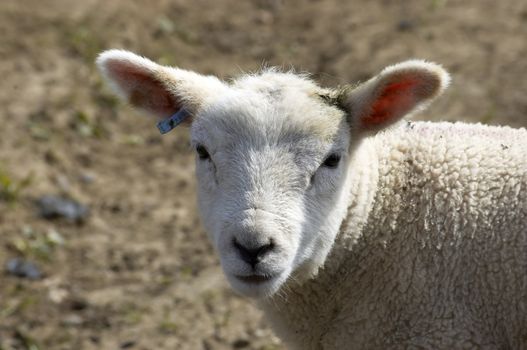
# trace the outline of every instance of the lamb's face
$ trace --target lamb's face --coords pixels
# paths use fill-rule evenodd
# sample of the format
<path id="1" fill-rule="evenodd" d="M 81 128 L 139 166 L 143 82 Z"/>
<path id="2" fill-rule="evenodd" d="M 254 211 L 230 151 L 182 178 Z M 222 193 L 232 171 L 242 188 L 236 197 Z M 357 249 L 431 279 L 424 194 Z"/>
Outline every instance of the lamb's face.
<path id="1" fill-rule="evenodd" d="M 314 273 L 325 258 L 332 244 L 340 222 L 337 208 L 344 200 L 341 196 L 348 162 L 349 130 L 342 111 L 328 104 L 318 95 L 314 86 L 296 77 L 273 73 L 239 83 L 218 97 L 195 118 L 192 127 L 192 144 L 196 151 L 196 168 L 199 185 L 199 204 L 204 224 L 219 254 L 224 272 L 234 289 L 247 296 L 259 297 L 272 295 L 297 271 L 295 278 L 304 278 Z M 279 80 L 290 81 L 287 88 L 280 87 Z"/>

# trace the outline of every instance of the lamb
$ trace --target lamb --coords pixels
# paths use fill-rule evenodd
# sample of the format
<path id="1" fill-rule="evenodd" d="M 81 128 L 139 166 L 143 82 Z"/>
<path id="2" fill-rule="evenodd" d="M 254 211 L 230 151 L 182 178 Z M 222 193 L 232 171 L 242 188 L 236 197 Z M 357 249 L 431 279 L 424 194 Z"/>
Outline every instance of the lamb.
<path id="1" fill-rule="evenodd" d="M 118 95 L 133 106 L 170 121 L 168 130 L 179 122 L 190 126 L 191 142 L 196 154 L 199 207 L 202 221 L 219 256 L 226 277 L 236 292 L 255 299 L 280 337 L 291 349 L 527 349 L 527 130 L 456 123 L 409 122 L 402 119 L 423 109 L 449 85 L 449 74 L 437 64 L 414 60 L 390 66 L 364 84 L 334 89 L 321 88 L 306 76 L 272 70 L 241 77 L 229 83 L 182 69 L 166 67 L 126 51 L 112 50 L 100 54 L 96 63 Z"/>

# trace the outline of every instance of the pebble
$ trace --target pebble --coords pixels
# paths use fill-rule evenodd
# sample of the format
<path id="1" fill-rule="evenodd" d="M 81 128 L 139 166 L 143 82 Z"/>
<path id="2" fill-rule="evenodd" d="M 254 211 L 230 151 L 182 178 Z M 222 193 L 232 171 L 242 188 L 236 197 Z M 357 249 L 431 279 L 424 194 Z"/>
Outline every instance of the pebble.
<path id="1" fill-rule="evenodd" d="M 411 20 L 407 19 L 403 19 L 399 21 L 397 25 L 397 29 L 402 32 L 411 31 L 414 29 L 415 25 L 415 23 Z"/>
<path id="2" fill-rule="evenodd" d="M 96 181 L 96 177 L 95 174 L 86 172 L 79 175 L 79 179 L 82 183 L 89 184 L 90 184 Z"/>
<path id="3" fill-rule="evenodd" d="M 250 343 L 248 340 L 244 339 L 237 339 L 232 343 L 232 347 L 235 349 L 241 349 L 249 347 Z"/>
<path id="4" fill-rule="evenodd" d="M 87 218 L 89 211 L 87 207 L 71 199 L 50 195 L 45 195 L 37 200 L 37 204 L 40 216 L 46 219 L 64 218 L 72 222 L 81 223 Z"/>
<path id="5" fill-rule="evenodd" d="M 69 305 L 70 309 L 76 311 L 80 311 L 84 310 L 89 306 L 87 301 L 83 299 L 79 298 L 72 298 L 69 303 Z"/>
<path id="6" fill-rule="evenodd" d="M 34 263 L 18 258 L 13 258 L 8 260 L 6 264 L 6 269 L 7 273 L 17 277 L 30 279 L 33 280 L 42 279 L 42 273 Z"/>
<path id="7" fill-rule="evenodd" d="M 84 322 L 83 318 L 80 316 L 79 315 L 71 314 L 72 315 L 67 315 L 67 316 L 63 318 L 62 323 L 63 325 L 68 326 L 73 326 L 73 327 L 82 325 Z"/>
<path id="8" fill-rule="evenodd" d="M 128 340 L 120 344 L 120 348 L 122 349 L 126 349 L 134 347 L 136 345 L 136 341 L 132 340 Z"/>
<path id="9" fill-rule="evenodd" d="M 68 296 L 69 292 L 67 290 L 59 288 L 50 288 L 48 292 L 48 296 L 51 301 L 57 304 L 59 304 L 63 302 Z"/>

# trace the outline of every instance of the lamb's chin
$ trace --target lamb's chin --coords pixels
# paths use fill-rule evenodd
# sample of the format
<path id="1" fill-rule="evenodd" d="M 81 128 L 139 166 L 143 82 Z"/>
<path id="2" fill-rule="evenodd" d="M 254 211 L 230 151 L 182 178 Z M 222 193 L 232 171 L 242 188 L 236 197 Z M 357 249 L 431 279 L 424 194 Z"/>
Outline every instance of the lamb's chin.
<path id="1" fill-rule="evenodd" d="M 228 280 L 232 288 L 238 293 L 246 297 L 258 299 L 263 299 L 271 297 L 276 293 L 288 278 L 289 273 L 284 272 L 271 276 L 259 276 L 255 275 L 251 276 L 239 276 L 232 274 L 226 274 Z"/>

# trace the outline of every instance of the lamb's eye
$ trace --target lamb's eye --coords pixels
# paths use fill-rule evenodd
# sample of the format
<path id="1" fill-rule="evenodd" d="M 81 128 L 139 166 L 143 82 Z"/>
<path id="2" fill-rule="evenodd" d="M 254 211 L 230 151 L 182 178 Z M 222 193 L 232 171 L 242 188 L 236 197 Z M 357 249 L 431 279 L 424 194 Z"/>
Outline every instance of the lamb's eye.
<path id="1" fill-rule="evenodd" d="M 205 147 L 199 144 L 196 147 L 196 152 L 197 152 L 200 159 L 205 160 L 210 159 L 210 156 L 208 152 Z"/>
<path id="2" fill-rule="evenodd" d="M 323 166 L 330 168 L 336 168 L 338 165 L 340 161 L 341 157 L 339 154 L 333 153 L 332 153 L 325 159 L 322 165 Z"/>

